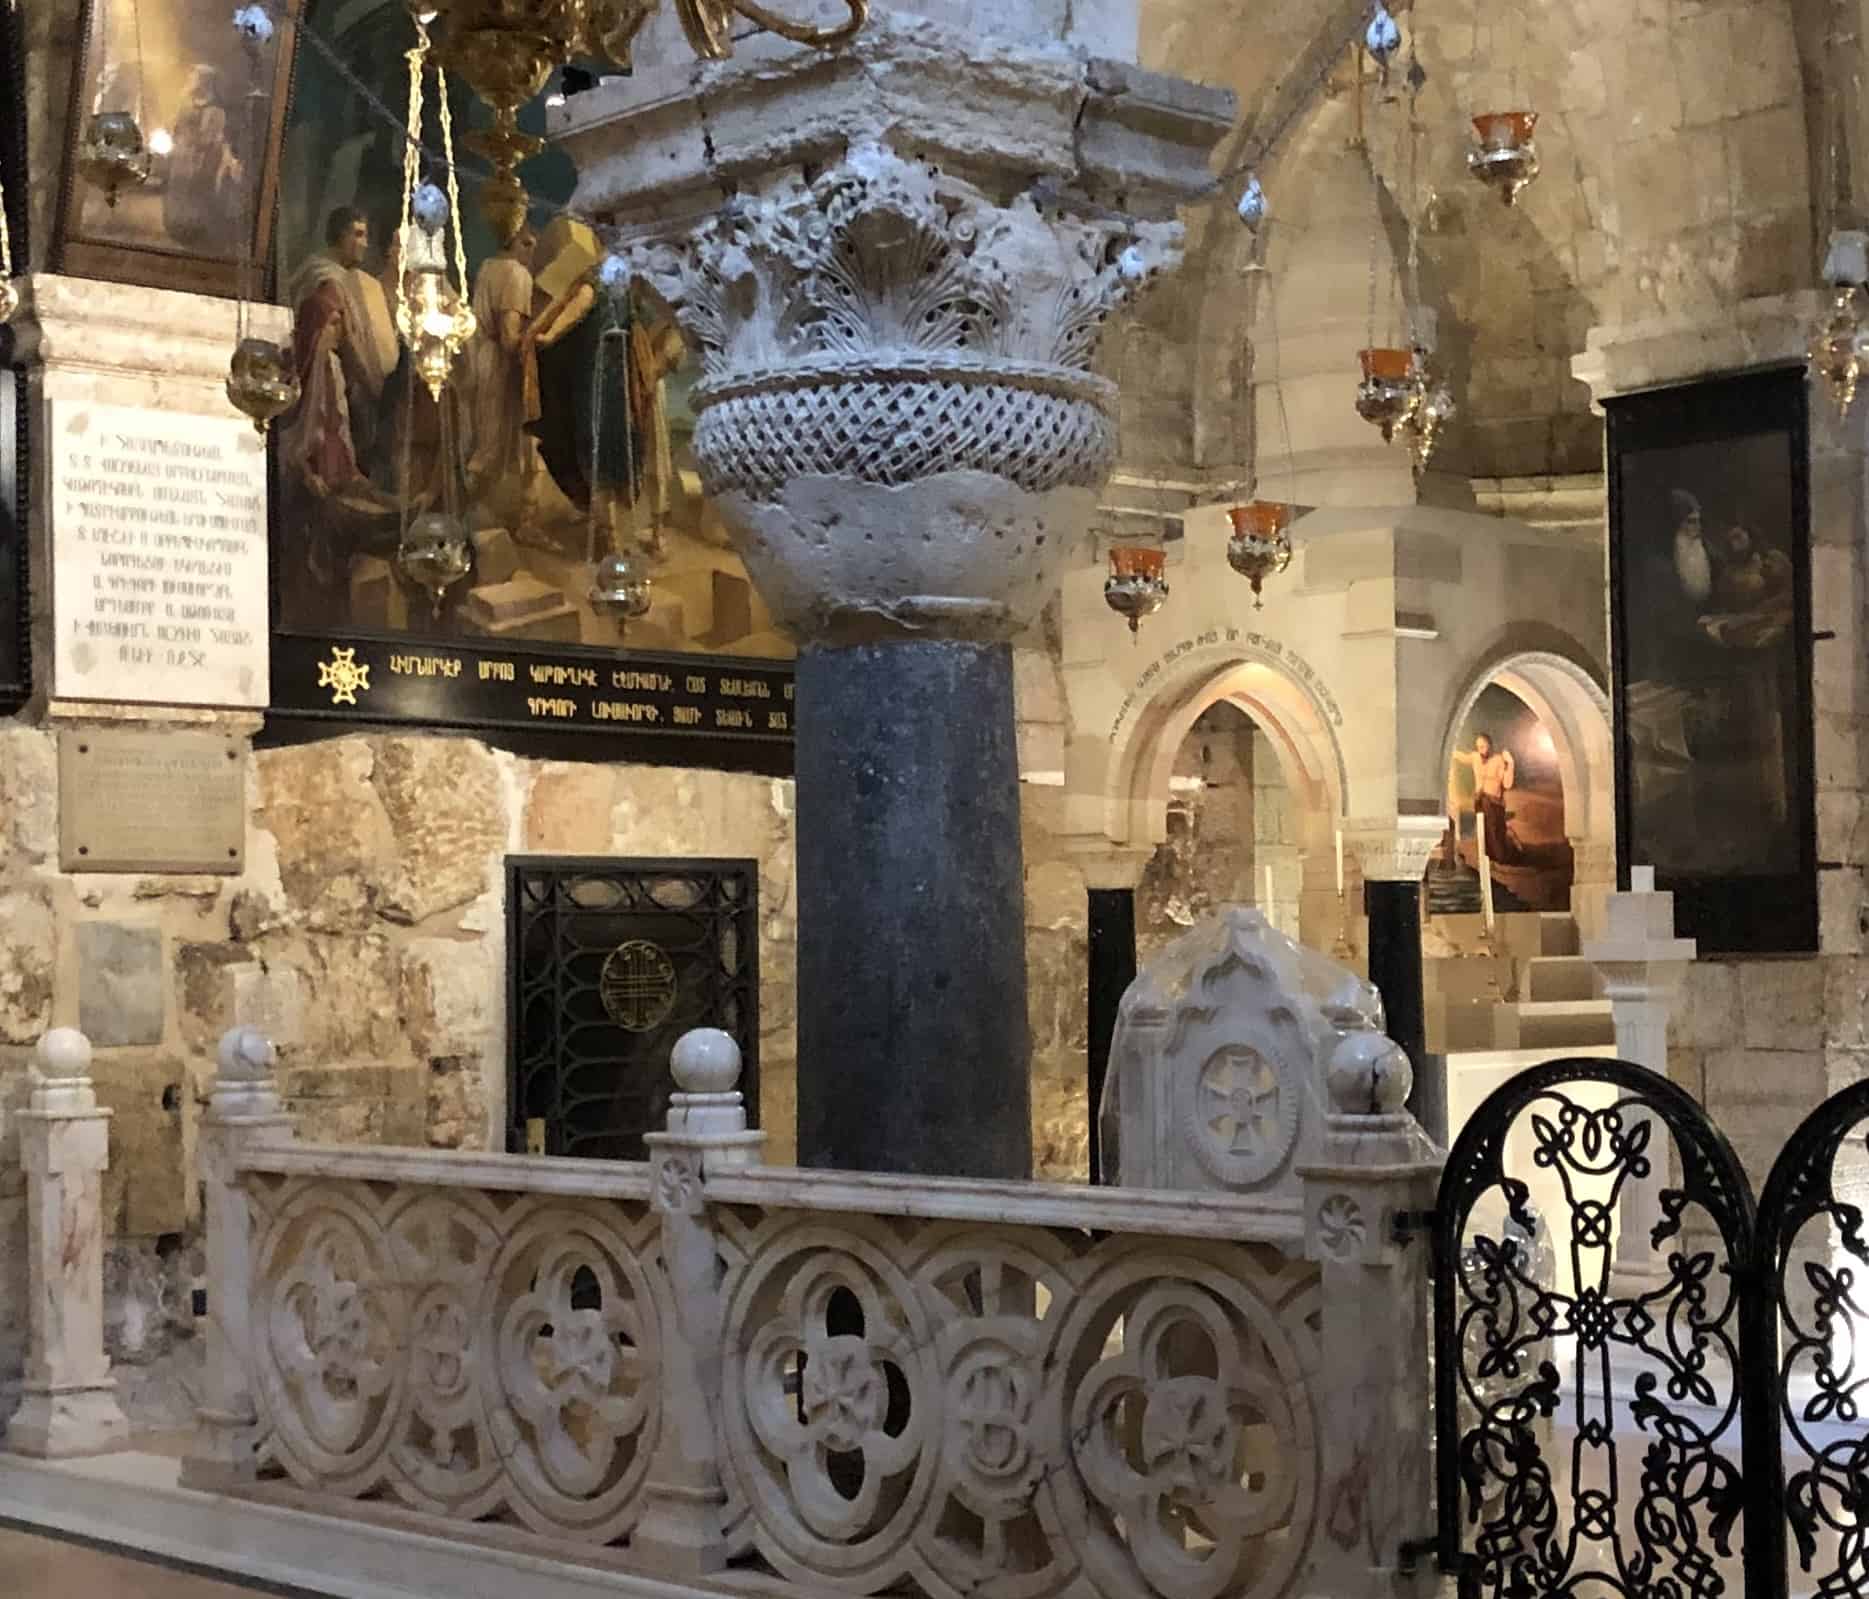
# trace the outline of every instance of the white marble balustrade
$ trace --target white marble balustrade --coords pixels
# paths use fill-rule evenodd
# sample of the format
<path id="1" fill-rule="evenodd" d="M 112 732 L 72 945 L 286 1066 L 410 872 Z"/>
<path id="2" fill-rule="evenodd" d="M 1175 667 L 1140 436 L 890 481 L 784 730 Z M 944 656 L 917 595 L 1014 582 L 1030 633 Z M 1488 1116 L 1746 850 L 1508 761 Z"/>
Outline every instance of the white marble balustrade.
<path id="1" fill-rule="evenodd" d="M 247 1307 L 226 1345 L 222 1401 L 204 1420 L 200 1466 L 219 1489 L 318 1505 L 349 1499 L 434 1530 L 696 1582 L 807 1593 L 1160 1597 L 1399 1595 L 1427 1578 L 1397 1578 L 1400 1545 L 1427 1535 L 1424 1244 L 1395 1241 L 1394 1213 L 1425 1207 L 1433 1169 L 1396 1160 L 1394 1093 L 1370 1097 L 1370 1040 L 1356 1039 L 1338 1076 L 1365 1114 L 1333 1113 L 1302 1215 L 1268 1197 L 956 1182 L 762 1167 L 736 1091 L 738 1056 L 723 1035 L 689 1035 L 678 1049 L 670 1124 L 643 1165 L 293 1144 L 268 1122 L 210 1173 L 230 1237 L 209 1299 Z"/>

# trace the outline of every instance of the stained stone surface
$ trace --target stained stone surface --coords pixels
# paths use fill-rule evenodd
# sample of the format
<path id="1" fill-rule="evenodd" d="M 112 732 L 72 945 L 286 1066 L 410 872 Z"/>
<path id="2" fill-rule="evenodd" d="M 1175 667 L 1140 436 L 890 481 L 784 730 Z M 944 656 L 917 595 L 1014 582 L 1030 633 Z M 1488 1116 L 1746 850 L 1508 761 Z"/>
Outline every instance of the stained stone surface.
<path id="1" fill-rule="evenodd" d="M 0 894 L 0 1043 L 26 1045 L 34 1042 L 49 1024 L 53 985 L 56 928 L 48 896 L 40 889 L 17 889 Z"/>
<path id="2" fill-rule="evenodd" d="M 107 1048 L 160 1043 L 163 1036 L 165 989 L 162 937 L 160 928 L 108 922 L 81 922 L 77 930 L 79 1026 L 96 1048 Z"/>

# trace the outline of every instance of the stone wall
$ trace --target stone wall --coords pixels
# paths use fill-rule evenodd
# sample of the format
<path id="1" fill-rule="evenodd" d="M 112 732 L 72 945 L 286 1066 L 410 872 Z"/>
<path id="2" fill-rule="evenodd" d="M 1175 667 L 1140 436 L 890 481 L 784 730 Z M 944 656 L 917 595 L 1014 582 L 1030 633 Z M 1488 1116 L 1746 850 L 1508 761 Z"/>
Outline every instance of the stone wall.
<path id="1" fill-rule="evenodd" d="M 111 1353 L 123 1365 L 131 1413 L 143 1424 L 185 1420 L 188 1408 L 173 1346 L 188 1335 L 199 1221 L 194 1142 L 219 1033 L 237 1023 L 261 1026 L 279 1046 L 282 1088 L 307 1140 L 499 1148 L 506 1105 L 504 859 L 508 853 L 754 857 L 760 861 L 761 1111 L 775 1162 L 792 1159 L 795 1097 L 792 784 L 751 775 L 522 760 L 463 737 L 358 735 L 256 754 L 251 762 L 245 872 L 238 877 L 72 876 L 58 872 L 55 740 L 48 730 L 0 723 L 0 1109 L 20 1105 L 31 1045 L 49 1025 L 79 1025 L 94 1042 L 97 1097 L 115 1112 L 104 1195 Z M 15 1144 L 0 1126 L 0 1415 L 24 1350 L 23 1183 Z"/>
<path id="2" fill-rule="evenodd" d="M 190 1416 L 194 1347 L 190 1292 L 201 1270 L 194 1142 L 220 1032 L 235 1023 L 261 1026 L 279 1047 L 281 1086 L 306 1140 L 499 1148 L 506 1103 L 504 858 L 509 854 L 756 857 L 760 862 L 761 1114 L 774 1164 L 795 1158 L 793 791 L 791 782 L 717 772 L 524 760 L 465 737 L 373 733 L 257 752 L 251 761 L 245 871 L 237 877 L 68 875 L 58 870 L 55 736 L 43 728 L 0 722 L 0 1418 L 10 1411 L 25 1349 L 24 1180 L 5 1116 L 23 1104 L 31 1046 L 50 1025 L 78 1025 L 93 1039 L 98 1098 L 115 1112 L 105 1193 L 109 1334 L 128 1410 L 140 1426 L 182 1425 Z M 1036 1167 L 1040 1176 L 1081 1180 L 1087 1168 L 1085 965 L 1086 902 L 1082 876 L 1052 845 L 1057 787 L 1027 786 L 1028 915 Z M 1023 719 L 1061 714 L 1049 696 L 1022 694 Z"/>

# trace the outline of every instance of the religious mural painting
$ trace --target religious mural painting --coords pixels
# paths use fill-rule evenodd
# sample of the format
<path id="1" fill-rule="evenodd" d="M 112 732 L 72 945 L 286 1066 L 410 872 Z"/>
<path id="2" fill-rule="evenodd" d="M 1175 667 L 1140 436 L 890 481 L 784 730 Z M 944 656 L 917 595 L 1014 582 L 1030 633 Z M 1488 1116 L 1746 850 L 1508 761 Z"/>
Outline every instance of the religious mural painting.
<path id="1" fill-rule="evenodd" d="M 1619 870 L 1626 885 L 1631 864 L 1653 865 L 1659 887 L 1675 894 L 1680 931 L 1697 939 L 1703 952 L 1807 952 L 1817 947 L 1806 393 L 1803 369 L 1787 369 L 1628 397 L 1609 404 L 1612 624 L 1615 659 Z"/>
<path id="2" fill-rule="evenodd" d="M 269 250 L 281 113 L 289 91 L 295 36 L 291 12 L 281 8 L 262 38 L 235 29 L 233 6 L 204 6 L 184 0 L 86 0 L 82 13 L 53 259 L 57 271 L 139 284 L 231 296 L 242 289 L 243 262 L 265 262 Z"/>
<path id="3" fill-rule="evenodd" d="M 1554 732 L 1527 704 L 1500 684 L 1488 684 L 1457 728 L 1446 776 L 1446 811 L 1450 827 L 1427 872 L 1428 903 L 1431 914 L 1479 913 L 1482 908 L 1479 861 L 1482 844 L 1491 870 L 1495 911 L 1569 911 L 1574 861 L 1566 833 L 1564 799 Z"/>
<path id="4" fill-rule="evenodd" d="M 396 333 L 403 153 L 401 131 L 376 110 L 406 92 L 407 9 L 391 0 L 375 6 L 311 8 L 283 149 L 277 238 L 280 297 L 291 309 L 301 399 L 275 426 L 275 707 L 296 713 L 606 734 L 642 758 L 786 770 L 793 722 L 790 643 L 779 633 L 703 490 L 693 452 L 689 389 L 698 367 L 666 309 L 644 288 L 603 281 L 604 246 L 590 226 L 566 211 L 577 176 L 568 159 L 551 148 L 525 166 L 531 212 L 500 234 L 475 202 L 484 164 L 464 155 L 459 179 L 467 280 L 477 326 L 438 399 L 418 379 Z M 411 556 L 423 518 L 441 510 L 466 524 L 466 569 L 435 582 Z M 621 553 L 649 585 L 645 614 L 623 617 L 594 590 L 599 562 Z M 451 81 L 457 145 L 487 116 L 484 106 Z M 538 101 L 520 119 L 531 132 L 544 127 Z"/>

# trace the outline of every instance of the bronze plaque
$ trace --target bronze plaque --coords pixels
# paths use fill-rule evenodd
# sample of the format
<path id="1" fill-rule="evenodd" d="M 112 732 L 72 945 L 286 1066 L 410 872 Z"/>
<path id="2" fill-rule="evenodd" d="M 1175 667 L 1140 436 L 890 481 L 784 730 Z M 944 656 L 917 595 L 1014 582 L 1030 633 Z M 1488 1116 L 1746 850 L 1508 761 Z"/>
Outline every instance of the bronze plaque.
<path id="1" fill-rule="evenodd" d="M 243 740 L 213 733 L 170 730 L 107 728 L 59 732 L 60 867 L 68 872 L 239 873 L 244 865 L 246 751 Z"/>

